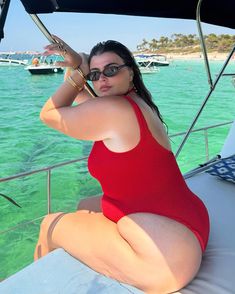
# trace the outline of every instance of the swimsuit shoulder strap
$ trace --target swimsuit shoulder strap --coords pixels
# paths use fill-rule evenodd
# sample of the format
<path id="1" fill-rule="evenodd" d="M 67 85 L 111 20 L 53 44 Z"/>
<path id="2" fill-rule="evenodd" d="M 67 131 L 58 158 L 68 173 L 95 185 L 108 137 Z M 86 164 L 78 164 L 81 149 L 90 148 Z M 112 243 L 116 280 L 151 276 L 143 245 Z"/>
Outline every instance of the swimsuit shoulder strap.
<path id="1" fill-rule="evenodd" d="M 132 106 L 135 112 L 140 128 L 141 139 L 146 133 L 149 133 L 149 129 L 145 118 L 140 107 L 139 106 L 130 96 L 126 95 L 125 97 L 129 102 Z"/>

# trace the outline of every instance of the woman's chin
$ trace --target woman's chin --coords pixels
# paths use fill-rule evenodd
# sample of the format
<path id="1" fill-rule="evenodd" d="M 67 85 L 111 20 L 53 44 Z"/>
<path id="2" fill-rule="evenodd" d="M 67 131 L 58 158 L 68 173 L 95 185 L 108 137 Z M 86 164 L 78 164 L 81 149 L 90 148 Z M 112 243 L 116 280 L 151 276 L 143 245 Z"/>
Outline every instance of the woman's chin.
<path id="1" fill-rule="evenodd" d="M 122 96 L 126 94 L 124 92 L 116 91 L 115 91 L 112 89 L 105 91 L 96 91 L 96 93 L 99 97 L 114 96 Z"/>

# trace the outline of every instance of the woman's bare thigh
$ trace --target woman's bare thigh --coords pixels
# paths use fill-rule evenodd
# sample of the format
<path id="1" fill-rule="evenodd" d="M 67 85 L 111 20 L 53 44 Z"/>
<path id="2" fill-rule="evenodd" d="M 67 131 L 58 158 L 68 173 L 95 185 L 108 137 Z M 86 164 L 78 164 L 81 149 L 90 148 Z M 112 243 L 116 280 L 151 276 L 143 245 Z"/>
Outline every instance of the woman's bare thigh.
<path id="1" fill-rule="evenodd" d="M 69 253 L 76 258 L 80 260 L 98 272 L 123 282 L 128 283 L 140 288 L 142 287 L 142 261 L 124 238 L 122 238 L 117 229 L 117 224 L 109 220 L 101 213 L 88 213 L 82 210 L 74 213 L 69 213 L 63 216 L 55 227 L 52 236 L 52 241 L 55 247 L 62 247 Z"/>
<path id="2" fill-rule="evenodd" d="M 148 269 L 152 268 L 152 285 L 157 285 L 156 281 L 160 279 L 164 286 L 164 280 L 168 282 L 168 287 L 172 282 L 172 289 L 176 287 L 180 288 L 184 286 L 192 280 L 198 271 L 201 263 L 202 253 L 200 245 L 198 240 L 192 232 L 186 226 L 167 217 L 149 213 L 135 213 L 121 218 L 117 224 L 119 232 L 123 238 L 127 241 L 138 256 L 145 260 L 148 265 Z M 168 289 L 162 289 L 163 293 Z M 149 280 L 149 286 L 151 283 Z"/>
<path id="3" fill-rule="evenodd" d="M 62 247 L 69 253 L 89 266 L 98 272 L 118 280 L 135 286 L 149 294 L 153 294 L 171 293 L 185 286 L 195 275 L 200 265 L 201 257 L 201 251 L 200 246 L 196 238 L 186 227 L 170 219 L 152 214 L 146 213 L 137 213 L 126 216 L 119 220 L 117 224 L 109 220 L 101 213 L 90 213 L 81 210 L 76 212 L 64 215 L 56 225 L 52 235 L 52 240 L 56 247 Z"/>

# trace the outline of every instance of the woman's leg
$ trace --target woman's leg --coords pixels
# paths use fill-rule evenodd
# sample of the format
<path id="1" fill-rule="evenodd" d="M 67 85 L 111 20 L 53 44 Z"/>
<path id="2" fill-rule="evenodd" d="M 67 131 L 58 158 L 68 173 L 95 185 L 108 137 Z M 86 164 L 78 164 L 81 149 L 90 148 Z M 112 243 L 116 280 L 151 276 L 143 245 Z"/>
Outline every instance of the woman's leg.
<path id="1" fill-rule="evenodd" d="M 70 254 L 96 271 L 110 277 L 136 286 L 140 284 L 141 286 L 142 270 L 142 261 L 135 253 L 130 246 L 120 235 L 117 229 L 117 224 L 104 217 L 102 213 L 89 213 L 86 211 L 78 211 L 74 213 L 68 213 L 59 219 L 51 235 L 51 239 L 47 241 L 48 230 L 53 222 L 59 214 L 51 214 L 45 217 L 42 223 L 39 238 L 38 245 L 42 245 L 42 257 L 56 248 L 62 248 Z M 38 259 L 36 252 L 38 251 L 36 247 L 35 254 L 35 259 Z"/>
<path id="2" fill-rule="evenodd" d="M 93 196 L 81 200 L 78 205 L 77 208 L 77 210 L 86 210 L 94 212 L 102 212 L 101 203 L 101 197 L 103 196 Z"/>
<path id="3" fill-rule="evenodd" d="M 150 213 L 134 213 L 120 219 L 118 223 L 117 222 L 119 232 L 123 238 L 127 241 L 139 257 L 140 256 L 149 264 L 150 274 L 146 290 L 148 294 L 163 293 L 172 293 L 188 284 L 196 275 L 200 267 L 202 256 L 202 251 L 199 241 L 191 230 L 184 225 L 170 218 Z"/>
<path id="4" fill-rule="evenodd" d="M 138 213 L 123 217 L 117 224 L 104 217 L 102 213 L 87 213 L 87 211 L 76 211 L 78 212 L 65 214 L 57 223 L 53 230 L 49 244 L 49 248 L 44 248 L 42 255 L 47 253 L 55 248 L 63 247 L 70 254 L 98 272 L 122 282 L 128 283 L 137 287 L 149 294 L 162 294 L 174 292 L 183 287 L 193 279 L 199 268 L 202 254 L 199 243 L 193 233 L 183 225 L 168 218 L 146 213 Z M 49 227 L 57 215 L 52 214 L 46 217 L 43 221 L 40 236 L 39 243 L 46 244 L 47 234 Z"/>
<path id="5" fill-rule="evenodd" d="M 66 213 L 58 212 L 60 213 L 51 214 L 47 215 L 42 222 L 40 228 L 40 232 L 39 237 L 34 253 L 34 260 L 36 260 L 47 254 L 54 249 L 50 241 L 51 240 L 51 236 L 54 229 L 54 228 L 58 222 L 65 214 Z"/>

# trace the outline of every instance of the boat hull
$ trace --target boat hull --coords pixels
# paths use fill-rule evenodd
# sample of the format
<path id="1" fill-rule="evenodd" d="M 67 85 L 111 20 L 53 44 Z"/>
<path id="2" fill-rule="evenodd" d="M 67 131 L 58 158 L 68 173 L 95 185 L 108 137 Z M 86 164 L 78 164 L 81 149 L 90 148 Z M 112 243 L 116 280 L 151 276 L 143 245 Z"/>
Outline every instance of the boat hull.
<path id="1" fill-rule="evenodd" d="M 59 73 L 63 73 L 63 68 L 59 67 L 28 67 L 26 68 L 31 74 L 36 75 L 52 74 Z"/>
<path id="2" fill-rule="evenodd" d="M 157 66 L 169 66 L 169 62 L 167 61 L 165 62 L 155 62 Z"/>

